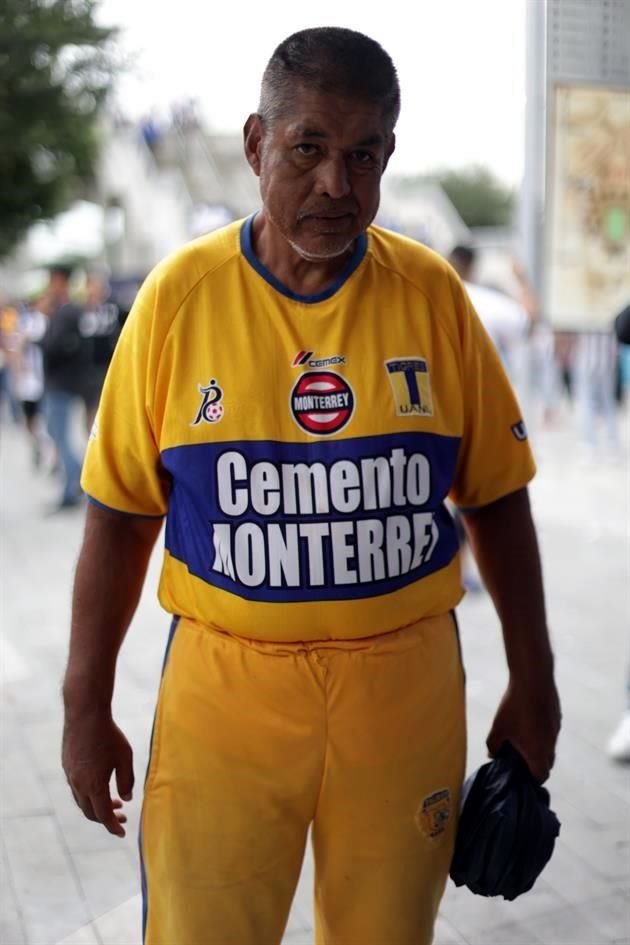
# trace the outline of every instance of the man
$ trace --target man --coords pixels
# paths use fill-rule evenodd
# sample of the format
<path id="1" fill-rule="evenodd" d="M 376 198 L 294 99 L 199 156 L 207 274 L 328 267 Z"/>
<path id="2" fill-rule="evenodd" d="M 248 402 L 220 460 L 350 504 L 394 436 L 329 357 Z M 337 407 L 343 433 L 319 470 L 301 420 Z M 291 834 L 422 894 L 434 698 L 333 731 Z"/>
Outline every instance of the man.
<path id="1" fill-rule="evenodd" d="M 471 302 L 494 343 L 508 371 L 513 372 L 516 349 L 526 336 L 528 317 L 525 309 L 503 292 L 480 284 L 475 280 L 475 271 L 477 252 L 471 247 L 457 244 L 449 254 L 449 261 L 464 283 Z"/>
<path id="2" fill-rule="evenodd" d="M 328 28 L 299 32 L 278 46 L 264 73 L 259 110 L 244 125 L 245 154 L 260 183 L 262 210 L 183 249 L 150 275 L 124 328 L 104 388 L 82 482 L 93 499 L 76 576 L 70 656 L 65 682 L 64 766 L 75 797 L 86 816 L 122 836 L 122 802 L 132 796 L 131 748 L 110 714 L 116 655 L 137 603 L 151 550 L 166 514 L 166 551 L 159 600 L 174 617 L 157 711 L 141 821 L 145 939 L 147 945 L 270 945 L 281 940 L 300 870 L 308 828 L 313 827 L 317 937 L 325 945 L 428 943 L 450 864 L 465 760 L 464 689 L 453 610 L 462 595 L 454 529 L 443 503 L 447 494 L 466 509 L 467 528 L 503 624 L 511 680 L 487 739 L 491 753 L 509 738 L 542 782 L 553 762 L 559 717 L 535 536 L 525 486 L 535 470 L 515 401 L 494 354 L 451 267 L 420 245 L 370 225 L 378 208 L 380 179 L 393 150 L 400 91 L 393 63 L 378 44 L 357 32 Z M 110 796 L 108 782 L 115 770 L 119 797 Z"/>
<path id="3" fill-rule="evenodd" d="M 72 441 L 71 424 L 74 409 L 82 390 L 85 369 L 84 348 L 79 328 L 82 308 L 70 300 L 69 287 L 73 270 L 71 266 L 60 264 L 50 268 L 46 298 L 49 314 L 48 326 L 41 342 L 43 355 L 45 387 L 45 409 L 48 431 L 55 445 L 57 456 L 61 465 L 63 480 L 62 493 L 58 505 L 59 509 L 73 508 L 79 504 L 81 496 L 80 484 L 81 464 Z"/>
<path id="4" fill-rule="evenodd" d="M 85 351 L 85 359 L 84 377 L 81 393 L 85 409 L 85 424 L 88 435 L 92 428 L 104 380 L 120 331 L 118 306 L 110 296 L 110 286 L 104 275 L 97 271 L 92 271 L 87 276 L 84 308 L 79 321 L 79 329 Z"/>

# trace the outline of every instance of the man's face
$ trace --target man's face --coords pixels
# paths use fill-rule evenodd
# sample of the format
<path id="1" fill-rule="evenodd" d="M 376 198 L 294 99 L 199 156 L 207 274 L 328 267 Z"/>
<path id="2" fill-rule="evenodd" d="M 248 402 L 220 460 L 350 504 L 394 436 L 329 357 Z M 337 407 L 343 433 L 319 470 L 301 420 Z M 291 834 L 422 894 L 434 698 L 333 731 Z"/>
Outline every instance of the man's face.
<path id="1" fill-rule="evenodd" d="M 259 178 L 265 218 L 300 256 L 313 261 L 331 259 L 344 254 L 372 221 L 378 209 L 380 193 L 380 180 L 394 147 L 394 136 L 387 128 L 380 105 L 345 98 L 298 85 L 283 117 L 278 119 L 269 127 L 264 127 L 257 116 L 251 116 L 246 125 L 246 153 L 250 164 Z"/>

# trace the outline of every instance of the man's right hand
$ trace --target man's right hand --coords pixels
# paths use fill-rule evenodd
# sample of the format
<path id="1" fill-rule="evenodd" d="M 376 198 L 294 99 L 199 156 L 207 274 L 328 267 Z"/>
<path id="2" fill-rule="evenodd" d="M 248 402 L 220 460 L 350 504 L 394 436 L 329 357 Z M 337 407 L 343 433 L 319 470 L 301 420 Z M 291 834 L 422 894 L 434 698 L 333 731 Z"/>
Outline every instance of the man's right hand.
<path id="1" fill-rule="evenodd" d="M 124 824 L 127 818 L 122 811 L 122 802 L 131 800 L 134 781 L 132 754 L 131 746 L 108 712 L 99 711 L 94 713 L 66 714 L 63 737 L 62 760 L 64 770 L 75 800 L 88 819 L 103 824 L 110 833 L 120 837 L 125 837 Z M 114 771 L 121 800 L 110 795 L 109 782 Z"/>

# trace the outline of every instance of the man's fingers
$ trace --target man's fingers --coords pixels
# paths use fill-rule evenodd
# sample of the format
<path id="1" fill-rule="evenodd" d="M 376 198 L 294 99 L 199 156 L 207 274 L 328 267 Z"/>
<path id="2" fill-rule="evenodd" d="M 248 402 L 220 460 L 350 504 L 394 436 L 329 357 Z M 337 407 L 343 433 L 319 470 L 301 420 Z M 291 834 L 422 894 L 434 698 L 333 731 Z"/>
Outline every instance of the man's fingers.
<path id="1" fill-rule="evenodd" d="M 119 794 L 126 801 L 131 800 L 134 783 L 133 760 L 131 748 L 124 752 L 124 758 L 116 765 L 116 782 Z"/>
<path id="2" fill-rule="evenodd" d="M 112 801 L 112 806 L 115 812 L 115 815 L 120 824 L 126 823 L 128 818 L 126 814 L 122 810 L 123 806 L 123 802 L 118 798 L 114 798 Z"/>
<path id="3" fill-rule="evenodd" d="M 119 819 L 114 809 L 114 803 L 107 790 L 101 793 L 90 795 L 91 804 L 98 821 L 103 824 L 110 833 L 121 837 L 125 837 L 125 832 Z"/>
<path id="4" fill-rule="evenodd" d="M 91 821 L 98 823 L 102 822 L 100 817 L 95 812 L 91 799 L 88 797 L 80 797 L 73 790 L 73 795 L 75 800 L 85 817 Z M 120 824 L 126 823 L 128 819 L 126 814 L 123 813 L 121 809 L 123 805 L 122 801 L 118 799 L 112 799 L 112 807 L 115 813 L 115 817 Z"/>
<path id="5" fill-rule="evenodd" d="M 531 774 L 539 783 L 543 783 L 549 776 L 551 765 L 539 756 L 535 756 L 528 753 L 516 740 L 512 743 L 525 762 Z"/>
<path id="6" fill-rule="evenodd" d="M 486 744 L 491 757 L 496 757 L 503 745 L 508 741 L 517 750 L 527 765 L 531 774 L 540 784 L 548 779 L 555 760 L 555 751 L 548 756 L 543 756 L 539 749 L 535 752 L 529 751 L 518 737 L 513 736 L 498 735 L 491 733 L 487 739 Z"/>
<path id="7" fill-rule="evenodd" d="M 109 713 L 93 713 L 85 717 L 81 716 L 66 718 L 62 748 L 62 763 L 75 800 L 87 819 L 101 823 L 111 833 L 122 838 L 125 834 L 122 824 L 128 820 L 122 811 L 123 803 L 119 798 L 110 796 L 110 778 L 115 772 L 118 791 L 123 800 L 130 800 L 134 783 L 132 750 L 125 736 L 114 723 Z"/>
<path id="8" fill-rule="evenodd" d="M 72 793 L 76 803 L 86 818 L 97 823 L 98 819 L 94 811 L 89 797 L 80 794 L 72 788 Z"/>

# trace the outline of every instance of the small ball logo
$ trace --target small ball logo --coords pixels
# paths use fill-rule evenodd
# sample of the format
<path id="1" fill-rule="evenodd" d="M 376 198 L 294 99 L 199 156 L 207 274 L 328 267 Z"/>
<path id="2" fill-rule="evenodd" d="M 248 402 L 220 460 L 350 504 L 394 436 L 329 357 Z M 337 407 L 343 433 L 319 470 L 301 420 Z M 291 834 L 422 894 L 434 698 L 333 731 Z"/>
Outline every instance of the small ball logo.
<path id="1" fill-rule="evenodd" d="M 220 402 L 223 397 L 223 392 L 215 379 L 211 379 L 207 385 L 198 385 L 199 394 L 202 394 L 202 402 L 199 408 L 195 419 L 191 425 L 196 425 L 202 421 L 212 424 L 222 420 L 224 413 L 224 407 Z"/>
<path id="2" fill-rule="evenodd" d="M 207 421 L 211 423 L 216 422 L 222 418 L 224 411 L 224 407 L 220 404 L 213 404 L 215 403 L 209 405 L 206 412 L 205 417 Z"/>

